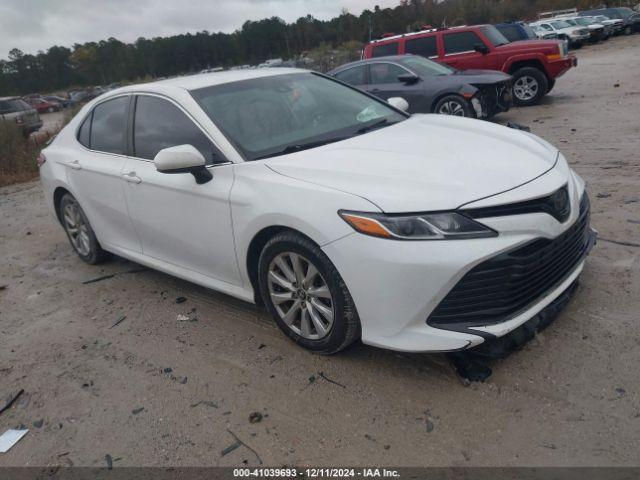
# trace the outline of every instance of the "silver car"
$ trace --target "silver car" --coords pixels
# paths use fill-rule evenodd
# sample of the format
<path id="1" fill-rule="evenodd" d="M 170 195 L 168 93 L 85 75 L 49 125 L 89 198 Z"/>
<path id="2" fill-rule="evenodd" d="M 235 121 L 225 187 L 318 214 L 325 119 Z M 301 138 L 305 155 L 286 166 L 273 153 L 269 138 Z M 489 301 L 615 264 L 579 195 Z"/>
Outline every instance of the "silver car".
<path id="1" fill-rule="evenodd" d="M 0 119 L 7 121 L 13 121 L 20 126 L 25 134 L 26 136 L 42 127 L 43 123 L 37 111 L 22 99 L 18 97 L 0 97 Z"/>

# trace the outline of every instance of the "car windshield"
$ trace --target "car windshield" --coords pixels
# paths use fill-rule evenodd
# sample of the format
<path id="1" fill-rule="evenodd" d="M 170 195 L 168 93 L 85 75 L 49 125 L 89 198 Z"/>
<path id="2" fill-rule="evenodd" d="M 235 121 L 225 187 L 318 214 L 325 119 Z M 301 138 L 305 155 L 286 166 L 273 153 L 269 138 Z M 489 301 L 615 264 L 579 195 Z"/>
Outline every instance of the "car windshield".
<path id="1" fill-rule="evenodd" d="M 556 21 L 550 22 L 552 26 L 556 29 L 570 28 L 571 26 L 570 24 L 565 21 L 561 20 Z"/>
<path id="2" fill-rule="evenodd" d="M 456 71 L 456 70 L 448 66 L 432 61 L 420 56 L 407 55 L 398 60 L 398 63 L 412 71 L 421 77 L 424 76 L 435 76 L 450 75 Z"/>
<path id="3" fill-rule="evenodd" d="M 482 32 L 489 41 L 495 46 L 505 45 L 510 43 L 508 39 L 495 27 L 492 25 L 485 25 L 480 28 Z"/>
<path id="4" fill-rule="evenodd" d="M 594 23 L 593 19 L 585 17 L 580 17 L 573 20 L 580 25 L 585 26 L 592 25 L 590 24 Z"/>
<path id="5" fill-rule="evenodd" d="M 273 75 L 197 89 L 190 92 L 206 113 L 248 161 L 289 153 L 318 146 L 362 134 L 375 128 L 382 128 L 407 119 L 405 115 L 399 113 L 382 101 L 373 98 L 338 82 L 314 73 L 294 73 Z"/>
<path id="6" fill-rule="evenodd" d="M 522 25 L 522 26 L 526 33 L 528 38 L 531 39 L 535 39 L 536 37 L 535 31 L 528 25 Z"/>

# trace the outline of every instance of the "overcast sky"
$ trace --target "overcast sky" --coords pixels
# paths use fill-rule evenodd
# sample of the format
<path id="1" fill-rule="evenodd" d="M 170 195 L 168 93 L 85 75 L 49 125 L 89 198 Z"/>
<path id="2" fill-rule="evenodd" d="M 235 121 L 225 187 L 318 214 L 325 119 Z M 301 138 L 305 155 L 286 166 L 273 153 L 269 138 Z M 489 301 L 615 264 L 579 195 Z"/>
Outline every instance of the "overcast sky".
<path id="1" fill-rule="evenodd" d="M 45 50 L 54 45 L 71 46 L 75 43 L 100 40 L 113 37 L 126 42 L 133 42 L 139 37 L 167 36 L 175 34 L 205 30 L 231 32 L 240 27 L 247 20 L 257 20 L 267 17 L 278 16 L 289 22 L 308 14 L 320 19 L 327 19 L 339 15 L 343 8 L 358 16 L 365 8 L 372 10 L 376 4 L 382 8 L 396 6 L 400 0 L 0 0 L 0 58 L 6 58 L 11 48 L 18 48 L 26 53 L 35 53 L 39 50 Z"/>

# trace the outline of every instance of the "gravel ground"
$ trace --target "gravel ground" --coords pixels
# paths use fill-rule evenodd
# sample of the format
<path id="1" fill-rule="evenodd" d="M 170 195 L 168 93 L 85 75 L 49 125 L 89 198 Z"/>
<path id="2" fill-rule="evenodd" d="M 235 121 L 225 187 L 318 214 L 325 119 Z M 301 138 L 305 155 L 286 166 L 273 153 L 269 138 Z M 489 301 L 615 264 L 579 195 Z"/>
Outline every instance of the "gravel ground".
<path id="1" fill-rule="evenodd" d="M 587 180 L 592 197 L 593 225 L 603 237 L 588 260 L 577 295 L 553 325 L 520 351 L 495 365 L 493 377 L 486 383 L 463 386 L 442 356 L 401 354 L 359 345 L 331 358 L 314 355 L 294 346 L 276 329 L 266 314 L 257 308 L 154 271 L 128 273 L 86 285 L 85 280 L 138 267 L 122 259 L 96 267 L 83 264 L 71 250 L 62 231 L 46 210 L 38 183 L 0 189 L 0 285 L 7 285 L 0 293 L 0 402 L 20 389 L 26 390 L 13 407 L 0 415 L 0 431 L 23 424 L 31 430 L 8 454 L 0 455 L 0 465 L 71 465 L 104 466 L 107 453 L 118 466 L 159 465 L 290 465 L 342 465 L 450 466 L 637 465 L 640 425 L 639 369 L 640 245 L 640 135 L 640 35 L 614 39 L 579 51 L 579 67 L 559 80 L 554 91 L 541 106 L 514 110 L 498 118 L 532 126 L 532 131 L 560 147 L 576 170 Z M 236 441 L 231 431 L 258 454 L 243 445 L 223 456 L 222 451 Z M 249 422 L 251 412 L 261 412 L 261 422 Z M 626 247 L 603 239 L 636 244 Z"/>

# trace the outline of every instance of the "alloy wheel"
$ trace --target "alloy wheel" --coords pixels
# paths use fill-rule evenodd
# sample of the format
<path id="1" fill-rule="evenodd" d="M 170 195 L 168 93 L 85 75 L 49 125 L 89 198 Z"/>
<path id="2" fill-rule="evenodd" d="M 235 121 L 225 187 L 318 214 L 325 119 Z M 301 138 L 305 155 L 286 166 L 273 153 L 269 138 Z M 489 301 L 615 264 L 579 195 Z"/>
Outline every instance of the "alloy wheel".
<path id="1" fill-rule="evenodd" d="M 313 263 L 303 256 L 293 252 L 284 252 L 277 255 L 271 262 L 269 266 L 267 279 L 270 298 L 280 319 L 295 333 L 306 339 L 313 340 L 319 340 L 328 335 L 333 324 L 335 311 L 333 298 L 327 283 Z"/>
<path id="2" fill-rule="evenodd" d="M 89 255 L 91 248 L 90 239 L 87 224 L 81 211 L 79 205 L 75 202 L 67 202 L 63 208 L 63 213 L 64 225 L 72 244 L 78 253 L 83 256 Z"/>
<path id="3" fill-rule="evenodd" d="M 517 79 L 515 83 L 513 88 L 515 96 L 520 100 L 527 101 L 533 99 L 537 94 L 539 89 L 539 85 L 537 80 L 530 76 L 525 75 Z"/>
<path id="4" fill-rule="evenodd" d="M 447 101 L 440 106 L 438 113 L 443 114 L 456 116 L 460 116 L 465 117 L 465 112 L 463 106 L 459 102 L 455 101 Z"/>

